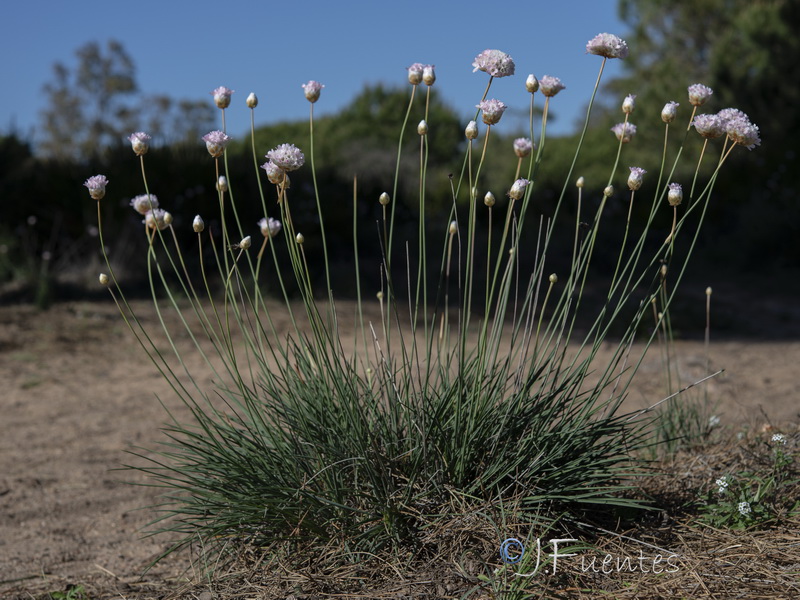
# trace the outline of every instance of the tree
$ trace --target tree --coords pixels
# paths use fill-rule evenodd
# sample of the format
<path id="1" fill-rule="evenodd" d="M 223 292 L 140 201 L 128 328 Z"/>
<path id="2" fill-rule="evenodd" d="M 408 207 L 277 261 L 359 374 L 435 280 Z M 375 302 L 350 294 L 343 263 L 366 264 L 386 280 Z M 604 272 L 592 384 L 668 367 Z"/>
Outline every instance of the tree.
<path id="1" fill-rule="evenodd" d="M 61 63 L 54 64 L 55 81 L 46 85 L 44 90 L 48 97 L 48 107 L 43 113 L 43 136 L 38 149 L 46 155 L 61 159 L 81 160 L 94 155 L 102 148 L 121 143 L 124 133 L 134 130 L 136 111 L 131 99 L 137 90 L 133 61 L 118 41 L 110 40 L 104 52 L 97 42 L 91 42 L 76 50 L 78 65 L 74 71 Z"/>
<path id="2" fill-rule="evenodd" d="M 694 2 L 668 2 L 661 0 L 620 0 L 620 16 L 632 28 L 627 37 L 633 51 L 623 64 L 627 74 L 610 85 L 620 101 L 625 93 L 637 93 L 636 123 L 655 121 L 666 100 L 681 102 L 681 114 L 689 115 L 686 86 L 702 82 L 714 89 L 714 94 L 699 112 L 712 113 L 729 106 L 744 110 L 761 129 L 762 146 L 750 153 L 737 148 L 724 168 L 730 176 L 720 178 L 714 195 L 726 201 L 714 203 L 710 227 L 736 243 L 715 245 L 726 249 L 726 258 L 742 264 L 779 263 L 800 251 L 797 232 L 800 210 L 797 206 L 793 176 L 800 168 L 800 156 L 795 150 L 797 136 L 800 132 L 800 115 L 796 108 L 800 99 L 800 89 L 794 83 L 800 79 L 800 41 L 796 34 L 800 24 L 800 4 L 794 0 L 698 0 Z M 640 126 L 640 133 L 647 137 L 648 129 L 653 131 L 648 147 L 661 133 Z"/>
<path id="3" fill-rule="evenodd" d="M 106 151 L 124 144 L 124 139 L 133 131 L 146 130 L 160 143 L 173 143 L 191 140 L 195 143 L 202 133 L 213 127 L 215 116 L 214 108 L 209 101 L 176 100 L 164 95 L 143 96 L 139 91 L 135 76 L 134 62 L 121 43 L 111 39 L 104 48 L 96 42 L 89 42 L 76 50 L 77 65 L 73 70 L 61 63 L 54 64 L 54 81 L 43 88 L 48 98 L 48 107 L 42 112 L 42 135 L 37 149 L 40 154 L 62 160 L 85 161 Z"/>

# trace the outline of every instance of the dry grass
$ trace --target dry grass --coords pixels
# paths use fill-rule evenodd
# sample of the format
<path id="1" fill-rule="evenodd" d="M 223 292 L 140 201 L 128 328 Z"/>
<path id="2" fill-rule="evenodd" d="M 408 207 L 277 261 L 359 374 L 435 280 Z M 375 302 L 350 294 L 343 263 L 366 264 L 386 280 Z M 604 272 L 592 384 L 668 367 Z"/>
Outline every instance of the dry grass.
<path id="1" fill-rule="evenodd" d="M 763 457 L 753 450 L 761 440 L 757 435 L 744 440 L 734 439 L 682 454 L 654 466 L 658 474 L 643 481 L 641 493 L 652 499 L 658 508 L 627 522 L 587 524 L 583 529 L 542 535 L 543 552 L 548 552 L 545 539 L 573 536 L 592 545 L 573 559 L 561 559 L 557 575 L 540 572 L 524 579 L 524 595 L 513 596 L 500 585 L 504 568 L 496 551 L 501 535 L 525 536 L 526 527 L 509 525 L 504 535 L 495 530 L 501 516 L 496 507 L 451 507 L 452 515 L 431 520 L 414 553 L 390 556 L 348 555 L 344 546 L 317 547 L 312 544 L 287 544 L 267 550 L 242 549 L 227 566 L 197 558 L 191 568 L 172 578 L 162 576 L 136 581 L 123 581 L 108 574 L 83 582 L 91 599 L 108 598 L 183 600 L 310 599 L 324 598 L 351 599 L 547 598 L 645 600 L 668 598 L 715 599 L 772 599 L 800 597 L 800 515 L 787 514 L 745 530 L 716 529 L 700 522 L 696 509 L 697 491 L 724 470 L 757 469 Z M 800 485 L 796 482 L 784 488 L 785 498 L 800 498 Z M 478 577 L 492 575 L 499 568 L 494 587 Z M 660 554 L 662 573 L 653 573 L 652 563 Z M 798 433 L 790 434 L 790 450 L 797 451 Z M 507 581 L 519 584 L 523 580 L 507 572 Z M 213 578 L 203 571 L 208 566 L 217 566 Z M 616 562 L 627 557 L 633 558 L 618 569 Z M 29 594 L 10 598 L 47 598 Z M 600 567 L 608 554 L 606 572 Z M 673 553 L 672 563 L 664 562 Z"/>

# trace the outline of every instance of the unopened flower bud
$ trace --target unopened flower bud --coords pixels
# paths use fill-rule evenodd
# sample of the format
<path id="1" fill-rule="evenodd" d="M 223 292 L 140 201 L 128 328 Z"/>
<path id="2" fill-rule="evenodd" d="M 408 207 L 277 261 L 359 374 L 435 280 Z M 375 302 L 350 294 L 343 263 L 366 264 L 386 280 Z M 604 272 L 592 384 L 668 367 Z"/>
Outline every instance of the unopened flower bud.
<path id="1" fill-rule="evenodd" d="M 580 176 L 576 181 L 576 187 L 581 188 L 583 188 L 585 185 L 585 178 L 582 176 Z"/>
<path id="2" fill-rule="evenodd" d="M 712 294 L 712 289 L 710 286 L 706 288 L 705 292 L 707 296 L 711 296 Z"/>
<path id="3" fill-rule="evenodd" d="M 302 233 L 297 233 L 296 236 L 296 241 L 297 243 L 302 245 L 304 243 L 305 239 Z"/>
<path id="4" fill-rule="evenodd" d="M 388 205 L 390 202 L 390 197 L 387 192 L 382 192 L 379 198 L 379 203 L 384 206 Z"/>
<path id="5" fill-rule="evenodd" d="M 425 84 L 429 86 L 433 85 L 436 79 L 434 68 L 434 65 L 424 65 L 422 79 Z"/>
<path id="6" fill-rule="evenodd" d="M 668 268 L 667 265 L 662 265 L 660 269 L 660 273 L 663 279 L 664 278 L 665 278 L 668 272 Z"/>
<path id="7" fill-rule="evenodd" d="M 478 136 L 478 130 L 477 123 L 473 120 L 468 123 L 465 129 L 465 134 L 468 140 L 475 140 Z"/>
<path id="8" fill-rule="evenodd" d="M 679 103 L 672 101 L 666 103 L 661 113 L 662 122 L 669 123 L 673 122 L 676 117 L 677 113 L 677 108 L 679 105 Z"/>
<path id="9" fill-rule="evenodd" d="M 217 191 L 226 192 L 228 191 L 228 184 L 226 176 L 223 175 L 219 176 L 216 186 Z"/>
<path id="10" fill-rule="evenodd" d="M 194 232 L 199 233 L 204 232 L 205 225 L 203 220 L 200 215 L 196 215 L 193 221 L 192 225 Z"/>
<path id="11" fill-rule="evenodd" d="M 530 181 L 524 178 L 520 178 L 515 181 L 511 189 L 508 194 L 513 200 L 517 200 L 521 199 L 524 195 L 526 187 L 530 184 Z"/>
<path id="12" fill-rule="evenodd" d="M 475 186 L 473 186 L 471 190 L 471 194 L 470 198 L 472 199 L 476 199 L 478 195 L 478 188 Z"/>
<path id="13" fill-rule="evenodd" d="M 553 284 L 557 283 L 558 279 L 557 275 L 554 273 L 549 276 L 549 281 L 552 285 Z"/>
<path id="14" fill-rule="evenodd" d="M 526 80 L 525 86 L 527 91 L 531 93 L 535 93 L 539 88 L 539 82 L 537 78 L 533 74 L 529 74 Z"/>
<path id="15" fill-rule="evenodd" d="M 428 132 L 428 126 L 425 120 L 421 120 L 418 125 L 417 130 L 418 134 L 422 136 L 422 135 L 426 135 Z"/>
<path id="16" fill-rule="evenodd" d="M 496 199 L 492 192 L 490 191 L 489 191 L 485 194 L 484 199 L 484 204 L 488 207 L 492 207 L 496 204 Z"/>
<path id="17" fill-rule="evenodd" d="M 256 94 L 251 92 L 246 99 L 246 104 L 249 108 L 253 109 L 254 108 L 258 105 L 258 99 L 256 95 Z"/>
<path id="18" fill-rule="evenodd" d="M 109 286 L 110 282 L 110 278 L 105 273 L 101 273 L 99 276 L 99 283 L 104 286 Z"/>
<path id="19" fill-rule="evenodd" d="M 166 226 L 170 226 L 171 225 L 173 221 L 173 217 L 171 213 L 167 211 L 164 211 L 163 217 L 163 221 Z"/>
<path id="20" fill-rule="evenodd" d="M 609 185 L 605 187 L 603 191 L 603 195 L 607 198 L 612 196 L 614 192 L 614 189 L 612 185 Z"/>
<path id="21" fill-rule="evenodd" d="M 671 206 L 678 206 L 682 201 L 683 195 L 682 190 L 682 186 L 677 183 L 670 183 L 669 186 L 668 197 L 668 201 Z"/>
<path id="22" fill-rule="evenodd" d="M 378 293 L 377 291 L 376 298 L 380 300 L 381 300 L 384 298 L 384 294 L 383 291 L 379 291 Z"/>
<path id="23" fill-rule="evenodd" d="M 454 220 L 450 222 L 449 229 L 449 233 L 450 235 L 454 235 L 457 233 L 458 229 L 457 221 Z"/>
<path id="24" fill-rule="evenodd" d="M 622 109 L 623 113 L 627 114 L 631 114 L 633 112 L 635 105 L 635 95 L 629 94 L 625 98 L 622 104 Z"/>

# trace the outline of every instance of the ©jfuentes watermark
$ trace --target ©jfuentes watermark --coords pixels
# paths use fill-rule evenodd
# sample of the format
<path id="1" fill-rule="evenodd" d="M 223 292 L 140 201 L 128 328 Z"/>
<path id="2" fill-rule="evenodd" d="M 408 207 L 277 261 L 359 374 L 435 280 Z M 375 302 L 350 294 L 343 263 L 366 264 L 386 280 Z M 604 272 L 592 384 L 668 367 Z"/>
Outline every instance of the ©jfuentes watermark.
<path id="1" fill-rule="evenodd" d="M 673 573 L 679 570 L 676 553 L 645 555 L 641 549 L 638 556 L 630 556 L 606 554 L 602 555 L 579 555 L 574 552 L 567 552 L 570 543 L 580 542 L 573 538 L 554 538 L 544 541 L 552 547 L 552 552 L 543 552 L 543 543 L 541 538 L 535 538 L 535 566 L 531 555 L 524 561 L 527 551 L 525 544 L 517 538 L 507 538 L 500 544 L 500 557 L 504 563 L 524 567 L 523 572 L 514 572 L 519 576 L 528 577 L 536 575 L 545 564 L 552 567 L 541 570 L 548 575 L 557 573 L 559 559 L 579 557 L 581 573 L 590 572 L 608 574 L 625 572 L 656 573 Z"/>

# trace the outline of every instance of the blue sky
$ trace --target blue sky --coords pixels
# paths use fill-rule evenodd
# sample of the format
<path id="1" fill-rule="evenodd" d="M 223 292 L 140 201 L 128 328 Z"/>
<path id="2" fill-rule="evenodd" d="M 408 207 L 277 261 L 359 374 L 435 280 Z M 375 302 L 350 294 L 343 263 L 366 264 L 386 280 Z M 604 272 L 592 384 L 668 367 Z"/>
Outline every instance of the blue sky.
<path id="1" fill-rule="evenodd" d="M 249 112 L 243 101 L 252 90 L 261 100 L 255 116 L 258 124 L 308 117 L 308 104 L 299 85 L 314 78 L 326 86 L 315 110 L 319 116 L 342 108 L 368 83 L 407 84 L 405 67 L 415 62 L 436 64 L 436 87 L 458 114 L 470 115 L 482 95 L 488 75 L 472 72 L 471 62 L 485 48 L 501 49 L 516 59 L 517 75 L 494 81 L 491 95 L 521 110 L 530 101 L 523 87 L 527 74 L 559 76 L 567 87 L 551 104 L 556 119 L 547 128 L 553 134 L 568 132 L 584 110 L 602 59 L 585 53 L 585 43 L 600 31 L 626 36 L 614 0 L 508 1 L 339 1 L 301 0 L 280 2 L 263 1 L 75 0 L 71 2 L 30 0 L 5 7 L 5 30 L 0 42 L 3 58 L 0 68 L 5 91 L 0 96 L 0 133 L 14 128 L 26 137 L 33 132 L 45 103 L 42 85 L 51 80 L 54 61 L 75 65 L 74 50 L 89 41 L 120 40 L 135 62 L 140 90 L 147 94 L 166 94 L 176 98 L 209 99 L 211 90 L 222 84 L 236 91 L 228 118 L 228 131 L 236 137 L 249 128 Z M 620 73 L 620 60 L 609 61 L 604 78 Z M 512 132 L 514 119 L 499 124 Z"/>

